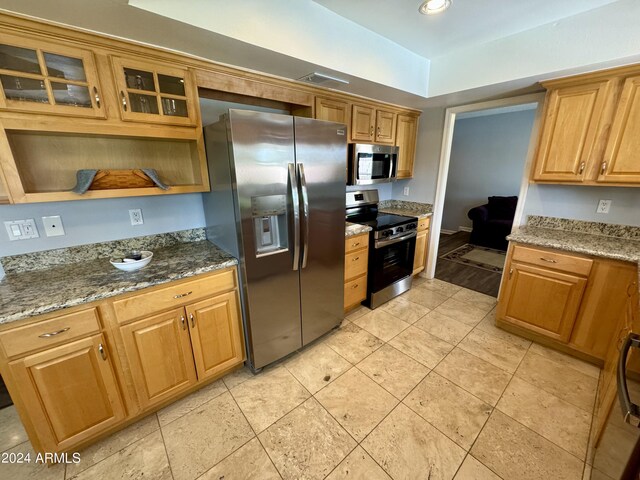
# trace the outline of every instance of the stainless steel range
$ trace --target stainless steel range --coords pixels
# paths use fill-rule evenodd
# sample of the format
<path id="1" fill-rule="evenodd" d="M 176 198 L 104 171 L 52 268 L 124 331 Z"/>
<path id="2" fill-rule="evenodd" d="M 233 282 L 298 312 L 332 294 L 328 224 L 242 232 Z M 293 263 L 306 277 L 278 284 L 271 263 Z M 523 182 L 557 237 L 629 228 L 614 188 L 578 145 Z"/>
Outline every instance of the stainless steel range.
<path id="1" fill-rule="evenodd" d="M 414 259 L 418 219 L 413 217 L 382 213 L 378 211 L 378 204 L 379 198 L 377 190 L 348 191 L 346 195 L 346 219 L 350 222 L 371 226 L 367 286 L 367 298 L 364 304 L 371 308 L 375 308 L 410 289 L 412 282 L 413 263 Z"/>

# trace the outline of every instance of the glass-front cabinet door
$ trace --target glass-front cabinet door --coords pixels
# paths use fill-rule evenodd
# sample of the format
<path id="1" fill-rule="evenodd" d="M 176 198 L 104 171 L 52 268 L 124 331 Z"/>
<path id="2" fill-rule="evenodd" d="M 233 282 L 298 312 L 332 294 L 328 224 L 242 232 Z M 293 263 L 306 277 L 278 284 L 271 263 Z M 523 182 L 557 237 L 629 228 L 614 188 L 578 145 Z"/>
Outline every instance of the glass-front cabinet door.
<path id="1" fill-rule="evenodd" d="M 119 57 L 112 57 L 120 105 L 120 111 L 123 120 L 170 124 L 175 125 L 197 125 L 194 96 L 196 92 L 191 74 L 187 69 L 178 68 L 163 64 L 151 63 Z"/>
<path id="2" fill-rule="evenodd" d="M 86 117 L 105 118 L 105 110 L 103 105 L 94 58 L 91 51 L 5 34 L 0 36 L 0 109 L 27 112 L 35 112 Z"/>

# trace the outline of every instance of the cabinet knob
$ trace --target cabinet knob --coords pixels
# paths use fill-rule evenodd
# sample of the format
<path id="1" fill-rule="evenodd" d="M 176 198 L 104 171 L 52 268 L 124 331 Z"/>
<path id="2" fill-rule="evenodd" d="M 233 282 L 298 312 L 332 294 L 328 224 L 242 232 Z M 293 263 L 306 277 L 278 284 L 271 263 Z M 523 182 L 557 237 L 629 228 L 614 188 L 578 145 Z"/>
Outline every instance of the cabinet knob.
<path id="1" fill-rule="evenodd" d="M 97 87 L 94 86 L 93 88 L 95 103 L 96 101 L 96 106 L 99 108 L 101 108 L 99 91 L 98 93 Z"/>
<path id="2" fill-rule="evenodd" d="M 107 360 L 107 357 L 106 352 L 101 342 L 98 346 L 98 350 L 103 360 Z"/>
<path id="3" fill-rule="evenodd" d="M 121 99 L 123 108 L 125 112 L 126 112 L 128 108 L 125 94 L 122 90 L 120 93 L 121 95 Z"/>
<path id="4" fill-rule="evenodd" d="M 195 326 L 195 319 L 193 313 L 191 313 L 190 312 L 189 317 L 191 321 L 191 327 L 194 328 Z"/>
<path id="5" fill-rule="evenodd" d="M 578 173 L 580 174 L 584 174 L 583 173 L 585 169 L 585 163 L 584 161 L 580 163 L 579 169 Z"/>
<path id="6" fill-rule="evenodd" d="M 181 322 L 183 330 L 186 330 L 186 324 L 185 317 L 183 316 L 181 316 Z"/>
<path id="7" fill-rule="evenodd" d="M 511 279 L 513 274 L 513 268 L 510 268 L 509 273 L 509 279 Z"/>
<path id="8" fill-rule="evenodd" d="M 370 135 L 373 136 L 374 132 L 374 128 L 375 127 L 371 126 L 370 131 Z"/>
<path id="9" fill-rule="evenodd" d="M 603 161 L 601 165 L 601 175 L 604 175 L 606 173 L 607 169 L 607 162 L 605 161 Z"/>

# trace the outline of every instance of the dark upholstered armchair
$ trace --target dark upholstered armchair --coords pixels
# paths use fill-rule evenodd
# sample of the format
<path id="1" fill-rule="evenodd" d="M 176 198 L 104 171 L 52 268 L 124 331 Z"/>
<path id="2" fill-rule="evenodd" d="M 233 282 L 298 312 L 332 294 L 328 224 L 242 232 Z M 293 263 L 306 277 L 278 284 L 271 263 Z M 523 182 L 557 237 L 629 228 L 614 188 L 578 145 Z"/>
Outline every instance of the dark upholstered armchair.
<path id="1" fill-rule="evenodd" d="M 506 251 L 508 246 L 508 242 L 505 237 L 510 234 L 515 213 L 518 197 L 514 196 L 505 197 L 496 196 L 492 197 L 488 197 L 488 203 L 484 205 L 471 209 L 468 213 L 468 218 L 472 220 L 473 224 L 473 228 L 470 239 L 470 243 L 477 245 Z"/>

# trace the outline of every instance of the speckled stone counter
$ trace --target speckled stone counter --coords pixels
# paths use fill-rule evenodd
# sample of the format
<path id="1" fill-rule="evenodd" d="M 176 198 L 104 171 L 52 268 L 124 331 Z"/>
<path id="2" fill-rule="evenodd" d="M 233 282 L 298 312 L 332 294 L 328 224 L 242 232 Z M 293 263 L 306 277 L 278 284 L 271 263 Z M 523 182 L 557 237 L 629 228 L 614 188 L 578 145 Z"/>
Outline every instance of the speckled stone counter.
<path id="1" fill-rule="evenodd" d="M 372 229 L 370 226 L 357 224 L 346 222 L 345 237 L 349 237 L 359 235 L 371 231 Z"/>
<path id="2" fill-rule="evenodd" d="M 237 260 L 206 240 L 179 243 L 154 250 L 154 257 L 150 264 L 139 271 L 126 273 L 116 269 L 110 264 L 108 258 L 95 259 L 84 262 L 56 266 L 43 270 L 19 273 L 7 273 L 6 277 L 0 281 L 0 324 L 4 324 L 33 316 L 103 299 L 117 295 L 232 266 L 237 264 Z"/>
<path id="3" fill-rule="evenodd" d="M 433 206 L 430 204 L 398 200 L 384 200 L 378 203 L 379 211 L 386 213 L 422 218 L 430 216 L 433 214 Z"/>

